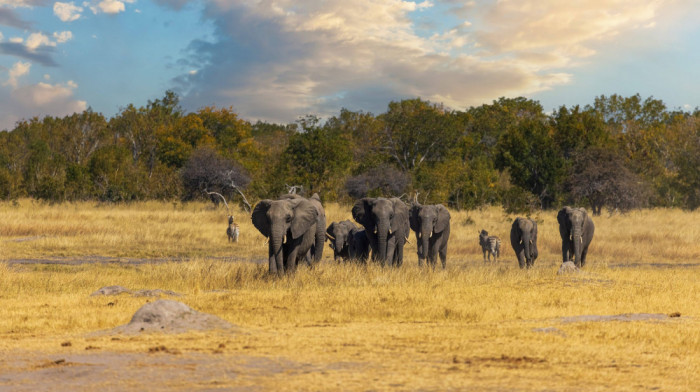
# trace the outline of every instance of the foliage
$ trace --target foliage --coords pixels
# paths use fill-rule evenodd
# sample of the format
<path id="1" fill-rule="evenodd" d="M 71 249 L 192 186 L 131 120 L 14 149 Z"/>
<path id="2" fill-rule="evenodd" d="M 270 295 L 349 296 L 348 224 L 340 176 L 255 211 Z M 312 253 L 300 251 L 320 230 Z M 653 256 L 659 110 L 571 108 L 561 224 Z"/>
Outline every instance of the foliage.
<path id="1" fill-rule="evenodd" d="M 222 185 L 231 181 L 252 200 L 274 197 L 287 191 L 287 185 L 303 186 L 307 192 L 320 192 L 324 201 L 351 202 L 354 197 L 418 193 L 425 202 L 442 203 L 458 209 L 472 209 L 501 203 L 508 211 L 531 211 L 533 197 L 538 208 L 553 208 L 565 201 L 585 203 L 624 209 L 635 204 L 612 196 L 628 196 L 633 184 L 644 184 L 643 199 L 653 206 L 696 208 L 700 206 L 699 145 L 700 113 L 668 110 L 663 102 L 652 97 L 601 95 L 590 105 L 559 108 L 547 116 L 539 102 L 522 97 L 498 99 L 490 103 L 460 111 L 417 98 L 390 102 L 385 113 L 375 114 L 345 109 L 323 121 L 311 114 L 290 125 L 242 120 L 233 108 L 205 107 L 189 113 L 180 108 L 178 95 L 167 90 L 163 96 L 139 107 L 129 103 L 110 119 L 90 109 L 63 117 L 35 117 L 18 122 L 13 130 L 0 133 L 0 199 L 10 199 L 27 196 L 50 201 L 79 200 L 126 201 L 149 199 L 167 200 L 200 198 L 204 188 L 234 197 L 233 190 Z M 618 173 L 591 157 L 601 151 L 616 151 L 612 161 L 624 168 Z M 228 167 L 229 179 L 203 171 L 195 175 L 193 167 Z M 622 188 L 605 188 L 606 201 L 590 190 L 603 184 L 617 184 Z M 587 183 L 588 192 L 572 186 Z M 584 181 L 572 181 L 577 176 L 583 176 Z"/>
<path id="2" fill-rule="evenodd" d="M 556 145 L 552 136 L 553 130 L 546 121 L 539 119 L 527 119 L 522 121 L 516 126 L 507 130 L 501 137 L 497 145 L 497 153 L 495 161 L 496 167 L 501 170 L 508 169 L 513 183 L 537 196 L 543 209 L 550 207 L 559 195 L 559 186 L 565 173 L 566 162 L 563 157 L 560 148 Z"/>

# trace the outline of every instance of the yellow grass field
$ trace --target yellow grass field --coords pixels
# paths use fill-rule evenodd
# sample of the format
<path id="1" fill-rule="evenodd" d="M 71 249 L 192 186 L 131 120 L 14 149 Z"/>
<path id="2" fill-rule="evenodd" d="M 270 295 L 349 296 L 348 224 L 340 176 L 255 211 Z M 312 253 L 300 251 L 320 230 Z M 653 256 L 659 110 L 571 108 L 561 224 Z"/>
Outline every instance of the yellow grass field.
<path id="1" fill-rule="evenodd" d="M 302 266 L 294 276 L 278 278 L 267 276 L 267 246 L 244 212 L 235 211 L 242 232 L 238 244 L 226 242 L 226 211 L 201 203 L 165 203 L 149 202 L 120 205 L 85 203 L 52 205 L 26 200 L 0 203 L 0 390 L 270 390 L 431 390 L 700 391 L 700 212 L 658 209 L 594 218 L 596 231 L 583 272 L 557 276 L 562 254 L 555 211 L 537 213 L 540 256 L 532 270 L 519 270 L 508 238 L 513 217 L 496 207 L 473 211 L 452 211 L 452 229 L 446 270 L 418 268 L 414 237 L 405 250 L 404 266 L 400 269 L 333 263 L 331 248 L 325 248 L 323 262 L 313 270 Z M 108 330 L 127 323 L 136 310 L 154 297 L 90 296 L 99 288 L 116 284 L 132 289 L 169 289 L 182 296 L 164 296 L 237 325 L 233 330 L 163 334 L 116 335 Z M 482 228 L 503 239 L 500 261 L 484 264 L 477 237 Z M 326 204 L 327 222 L 351 219 L 350 207 Z M 629 322 L 605 317 L 631 313 Z"/>

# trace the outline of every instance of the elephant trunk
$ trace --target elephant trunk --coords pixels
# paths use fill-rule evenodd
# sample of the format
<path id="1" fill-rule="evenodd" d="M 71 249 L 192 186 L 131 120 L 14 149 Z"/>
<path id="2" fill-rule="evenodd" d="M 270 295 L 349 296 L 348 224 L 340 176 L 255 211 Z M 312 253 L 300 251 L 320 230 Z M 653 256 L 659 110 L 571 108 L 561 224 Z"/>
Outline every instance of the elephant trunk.
<path id="1" fill-rule="evenodd" d="M 425 223 L 421 225 L 421 240 L 422 244 L 421 248 L 422 254 L 418 257 L 424 259 L 428 259 L 428 262 L 431 262 L 430 257 L 430 253 L 429 242 L 433 228 L 429 223 Z"/>
<path id="2" fill-rule="evenodd" d="M 380 222 L 377 228 L 377 233 L 378 241 L 377 239 L 379 254 L 379 259 L 384 267 L 386 263 L 387 259 L 387 246 L 389 231 L 389 222 Z"/>
<path id="3" fill-rule="evenodd" d="M 582 244 L 582 231 L 581 227 L 575 226 L 573 227 L 572 234 L 573 249 L 575 260 L 576 266 L 580 267 L 581 262 Z"/>
<path id="4" fill-rule="evenodd" d="M 334 252 L 334 257 L 336 261 L 339 258 L 342 251 L 345 246 L 345 242 L 346 242 L 345 238 L 341 238 L 343 237 L 339 235 L 333 240 Z"/>
<path id="5" fill-rule="evenodd" d="M 269 254 L 270 272 L 280 274 L 284 273 L 284 251 L 283 249 L 284 235 L 286 231 L 284 225 L 273 225 L 269 239 Z"/>
<path id="6" fill-rule="evenodd" d="M 524 254 L 526 267 L 530 268 L 532 256 L 531 250 L 532 244 L 532 238 L 529 232 L 523 231 L 522 236 L 522 241 L 524 249 Z"/>

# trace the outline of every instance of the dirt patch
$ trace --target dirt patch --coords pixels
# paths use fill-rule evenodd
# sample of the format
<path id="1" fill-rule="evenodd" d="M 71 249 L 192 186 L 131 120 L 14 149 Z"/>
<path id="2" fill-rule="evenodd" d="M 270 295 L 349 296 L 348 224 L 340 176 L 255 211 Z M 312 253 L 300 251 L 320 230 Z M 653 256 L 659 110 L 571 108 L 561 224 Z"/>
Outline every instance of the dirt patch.
<path id="1" fill-rule="evenodd" d="M 622 263 L 618 264 L 609 264 L 607 268 L 634 268 L 665 269 L 685 269 L 698 268 L 700 267 L 700 263 L 637 263 Z"/>
<path id="2" fill-rule="evenodd" d="M 213 315 L 199 312 L 180 302 L 162 299 L 144 305 L 134 314 L 131 320 L 128 324 L 114 328 L 110 333 L 123 334 L 135 334 L 145 332 L 181 333 L 192 330 L 233 329 L 233 325 Z"/>
<path id="3" fill-rule="evenodd" d="M 563 337 L 567 337 L 567 334 L 563 331 L 557 328 L 553 327 L 544 327 L 540 328 L 533 328 L 532 331 L 538 333 L 542 333 L 555 335 Z"/>
<path id="4" fill-rule="evenodd" d="M 33 241 L 45 238 L 48 236 L 44 235 L 36 235 L 38 236 L 23 237 L 6 240 L 4 241 L 7 242 L 14 242 L 19 243 L 24 242 Z"/>
<path id="5" fill-rule="evenodd" d="M 592 322 L 602 322 L 621 321 L 625 322 L 636 321 L 662 321 L 670 319 L 668 315 L 655 313 L 656 314 L 642 313 L 626 313 L 628 314 L 610 315 L 585 315 L 565 317 L 560 318 L 559 321 L 563 323 Z"/>
<path id="6" fill-rule="evenodd" d="M 262 264 L 267 263 L 269 260 L 260 258 L 255 259 L 236 257 L 207 257 L 201 258 L 178 257 L 156 258 L 142 258 L 116 257 L 93 255 L 87 256 L 58 257 L 48 258 L 31 258 L 13 259 L 3 260 L 9 264 L 48 264 L 67 265 L 100 264 L 125 264 L 132 265 L 155 264 L 174 262 L 186 262 L 194 260 L 213 260 L 232 262 L 240 262 Z"/>
<path id="7" fill-rule="evenodd" d="M 490 366 L 503 366 L 509 368 L 529 367 L 547 363 L 546 359 L 536 357 L 522 356 L 513 357 L 506 355 L 502 355 L 499 357 L 462 357 L 454 356 L 452 359 L 452 363 L 457 364 L 461 364 L 481 366 L 489 367 Z"/>
<path id="8" fill-rule="evenodd" d="M 109 352 L 66 355 L 51 357 L 27 354 L 12 356 L 11 363 L 5 362 L 0 372 L 0 391 L 93 391 L 97 390 L 112 391 L 192 391 L 197 390 L 256 391 L 267 390 L 260 385 L 278 377 L 310 373 L 327 374 L 331 372 L 353 372 L 367 365 L 363 363 L 343 362 L 324 364 L 303 363 L 280 357 L 261 357 L 242 355 L 209 355 L 198 353 L 188 353 L 172 355 L 164 351 L 155 351 L 150 354 L 144 353 L 117 353 Z M 14 369 L 7 373 L 8 368 Z"/>
<path id="9" fill-rule="evenodd" d="M 118 295 L 124 293 L 131 293 L 131 290 L 128 289 L 124 287 L 116 285 L 111 285 L 113 286 L 106 286 L 99 289 L 91 294 L 91 296 L 106 295 L 104 296 Z"/>
<path id="10" fill-rule="evenodd" d="M 114 285 L 112 286 L 106 286 L 99 289 L 91 294 L 91 296 L 97 296 L 102 295 L 107 296 L 118 295 L 124 293 L 130 293 L 134 297 L 161 297 L 162 295 L 166 295 L 179 297 L 183 296 L 183 295 L 170 290 L 155 289 L 151 290 L 146 289 L 138 290 L 131 290 L 122 286 Z"/>

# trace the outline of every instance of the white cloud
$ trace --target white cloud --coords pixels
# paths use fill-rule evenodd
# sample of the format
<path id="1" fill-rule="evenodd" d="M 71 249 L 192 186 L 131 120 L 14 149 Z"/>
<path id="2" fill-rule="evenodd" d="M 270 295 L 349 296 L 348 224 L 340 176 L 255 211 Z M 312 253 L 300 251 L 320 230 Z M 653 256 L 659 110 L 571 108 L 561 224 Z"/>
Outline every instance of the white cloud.
<path id="1" fill-rule="evenodd" d="M 125 11 L 125 6 L 123 2 L 116 0 L 104 0 L 97 4 L 97 5 L 102 12 L 109 14 L 114 14 Z"/>
<path id="2" fill-rule="evenodd" d="M 38 47 L 43 46 L 54 46 L 57 44 L 49 40 L 47 36 L 41 33 L 33 33 L 29 35 L 26 41 L 26 46 L 29 51 L 35 51 Z"/>
<path id="3" fill-rule="evenodd" d="M 606 61 L 602 57 L 618 44 L 633 41 L 645 30 L 648 37 L 668 25 L 668 10 L 690 9 L 695 3 L 690 0 L 583 0 L 572 2 L 556 0 L 503 0 L 482 2 L 459 0 L 308 0 L 301 2 L 294 0 L 255 1 L 241 0 L 211 0 L 206 3 L 204 17 L 215 25 L 214 41 L 205 43 L 191 42 L 192 52 L 176 81 L 183 94 L 183 104 L 194 109 L 215 102 L 222 105 L 232 104 L 243 116 L 273 121 L 291 121 L 304 114 L 333 115 L 342 107 L 375 111 L 384 110 L 390 100 L 419 96 L 457 109 L 481 104 L 503 96 L 532 95 L 574 82 L 574 73 L 585 64 Z M 188 0 L 155 0 L 160 4 L 179 10 Z M 460 18 L 451 26 L 444 26 L 445 21 Z M 431 36 L 425 32 L 432 28 L 436 33 Z M 442 12 L 450 12 L 450 18 L 444 18 Z"/>
<path id="4" fill-rule="evenodd" d="M 89 7 L 91 11 L 95 14 L 101 13 L 112 14 L 117 14 L 121 12 L 124 12 L 126 8 L 125 3 L 134 3 L 135 0 L 103 0 L 98 2 L 94 0 L 91 2 L 84 2 L 82 6 Z"/>
<path id="5" fill-rule="evenodd" d="M 36 52 L 37 49 L 43 46 L 50 47 L 54 47 L 58 44 L 64 43 L 72 39 L 73 35 L 71 31 L 63 31 L 61 32 L 54 32 L 52 35 L 53 41 L 47 36 L 39 32 L 33 33 L 28 36 L 26 40 L 20 37 L 12 37 L 9 42 L 21 44 L 24 43 L 25 47 L 28 52 Z"/>
<path id="6" fill-rule="evenodd" d="M 215 0 L 207 9 L 207 16 L 213 20 L 223 39 L 212 45 L 204 45 L 193 53 L 192 60 L 211 59 L 207 64 L 195 63 L 198 74 L 183 74 L 184 103 L 196 108 L 214 102 L 233 105 L 245 116 L 273 121 L 290 121 L 305 113 L 334 114 L 342 107 L 375 111 L 384 109 L 390 100 L 419 96 L 457 109 L 480 104 L 505 95 L 520 95 L 536 93 L 571 81 L 570 73 L 542 66 L 509 53 L 500 58 L 479 54 L 474 48 L 478 27 L 465 19 L 452 29 L 433 37 L 426 38 L 417 32 L 411 13 L 429 7 L 433 3 L 393 0 L 299 1 L 252 2 L 241 0 Z M 242 52 L 234 52 L 227 42 L 235 42 Z M 383 107 L 368 107 L 368 101 L 376 102 Z"/>
<path id="7" fill-rule="evenodd" d="M 31 63 L 16 62 L 9 72 L 9 78 L 7 82 L 2 84 L 8 89 L 0 89 L 0 129 L 11 129 L 17 121 L 35 116 L 42 116 L 46 115 L 61 116 L 83 111 L 87 108 L 87 103 L 82 100 L 75 99 L 74 94 L 79 85 L 72 81 L 53 84 L 46 82 L 40 82 L 36 84 L 24 85 L 19 84 L 19 77 L 29 74 Z M 43 75 L 46 81 L 50 79 L 49 75 Z"/>
<path id="8" fill-rule="evenodd" d="M 72 32 L 70 31 L 63 31 L 61 32 L 55 32 L 54 31 L 53 36 L 57 43 L 64 43 L 72 39 L 73 37 Z"/>
<path id="9" fill-rule="evenodd" d="M 16 62 L 8 72 L 9 76 L 8 80 L 2 85 L 9 86 L 13 87 L 11 88 L 16 88 L 18 84 L 18 78 L 24 75 L 28 74 L 31 67 L 31 63 L 27 62 L 23 62 L 19 61 L 20 62 Z"/>
<path id="10" fill-rule="evenodd" d="M 80 18 L 83 8 L 75 5 L 73 2 L 67 3 L 59 2 L 55 2 L 53 8 L 54 13 L 62 22 L 69 22 L 74 21 Z"/>

